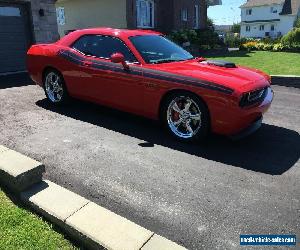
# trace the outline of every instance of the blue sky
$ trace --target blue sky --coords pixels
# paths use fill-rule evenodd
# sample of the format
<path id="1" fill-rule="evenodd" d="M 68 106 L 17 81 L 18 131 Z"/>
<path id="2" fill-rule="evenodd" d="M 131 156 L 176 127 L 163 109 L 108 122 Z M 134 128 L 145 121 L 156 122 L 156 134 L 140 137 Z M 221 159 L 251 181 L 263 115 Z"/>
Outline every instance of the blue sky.
<path id="1" fill-rule="evenodd" d="M 246 2 L 246 0 L 222 0 L 223 5 L 217 6 L 213 6 L 208 8 L 208 16 L 213 19 L 215 24 L 220 25 L 231 24 L 235 23 L 240 22 L 240 10 L 239 6 Z"/>

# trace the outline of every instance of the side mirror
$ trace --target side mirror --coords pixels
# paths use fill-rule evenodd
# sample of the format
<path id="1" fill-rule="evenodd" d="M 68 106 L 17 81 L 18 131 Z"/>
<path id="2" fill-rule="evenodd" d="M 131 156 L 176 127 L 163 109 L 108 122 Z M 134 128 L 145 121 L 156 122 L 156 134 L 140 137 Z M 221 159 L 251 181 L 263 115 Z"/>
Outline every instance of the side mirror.
<path id="1" fill-rule="evenodd" d="M 129 67 L 127 63 L 126 63 L 124 55 L 121 53 L 116 53 L 112 54 L 110 58 L 111 62 L 116 63 L 121 63 L 126 71 L 127 69 L 128 71 Z"/>

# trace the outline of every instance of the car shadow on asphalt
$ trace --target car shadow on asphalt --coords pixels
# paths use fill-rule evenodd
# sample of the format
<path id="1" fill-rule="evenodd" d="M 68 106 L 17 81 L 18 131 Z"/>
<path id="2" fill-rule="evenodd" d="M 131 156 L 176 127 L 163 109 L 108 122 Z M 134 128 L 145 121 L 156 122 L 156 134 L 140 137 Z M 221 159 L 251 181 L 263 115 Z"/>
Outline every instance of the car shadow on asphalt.
<path id="1" fill-rule="evenodd" d="M 147 119 L 123 112 L 93 104 L 80 101 L 73 101 L 68 106 L 54 107 L 46 99 L 35 102 L 38 106 L 56 113 L 101 127 L 145 141 L 138 145 L 144 147 L 155 147 L 156 144 L 189 154 L 229 165 L 267 174 L 274 175 L 281 175 L 295 165 L 300 157 L 300 136 L 298 132 L 285 128 L 267 124 L 263 124 L 262 128 L 250 137 L 237 141 L 233 141 L 223 136 L 213 135 L 209 136 L 205 142 L 191 144 L 179 142 L 167 134 L 159 123 Z"/>
<path id="2" fill-rule="evenodd" d="M 29 75 L 27 74 L 29 73 L 21 73 L 17 74 L 3 76 L 0 76 L 0 89 L 3 89 L 15 87 L 20 87 L 34 84 Z"/>

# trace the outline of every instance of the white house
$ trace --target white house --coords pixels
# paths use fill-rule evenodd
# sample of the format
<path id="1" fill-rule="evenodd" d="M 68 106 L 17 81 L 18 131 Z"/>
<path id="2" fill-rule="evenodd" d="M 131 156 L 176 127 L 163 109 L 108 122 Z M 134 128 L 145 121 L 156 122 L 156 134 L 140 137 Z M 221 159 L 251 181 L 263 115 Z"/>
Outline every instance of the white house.
<path id="1" fill-rule="evenodd" d="M 295 20 L 300 14 L 300 0 L 249 0 L 241 6 L 241 37 L 252 38 L 257 38 L 270 37 L 274 38 L 278 37 L 287 33 L 293 28 Z"/>

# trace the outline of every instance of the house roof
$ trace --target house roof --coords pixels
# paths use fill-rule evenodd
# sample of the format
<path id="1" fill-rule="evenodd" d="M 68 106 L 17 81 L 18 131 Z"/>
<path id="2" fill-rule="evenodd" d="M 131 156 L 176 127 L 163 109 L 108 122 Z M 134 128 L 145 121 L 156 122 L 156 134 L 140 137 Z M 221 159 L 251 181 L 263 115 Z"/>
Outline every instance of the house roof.
<path id="1" fill-rule="evenodd" d="M 240 6 L 241 8 L 248 7 L 253 7 L 267 5 L 277 4 L 281 4 L 285 2 L 285 0 L 248 0 L 246 3 Z"/>
<path id="2" fill-rule="evenodd" d="M 298 14 L 300 6 L 300 0 L 285 0 L 285 2 L 283 6 L 282 12 L 279 14 L 283 15 L 287 15 L 290 14 L 294 15 Z"/>
<path id="3" fill-rule="evenodd" d="M 207 2 L 208 6 L 221 5 L 222 5 L 222 0 L 208 0 Z"/>
<path id="4" fill-rule="evenodd" d="M 283 4 L 283 8 L 281 13 L 279 14 L 283 15 L 287 15 L 290 14 L 295 15 L 299 12 L 300 4 L 300 0 L 248 0 L 246 3 L 239 7 L 242 7 L 240 8 L 255 7 L 267 5 L 278 4 Z"/>

